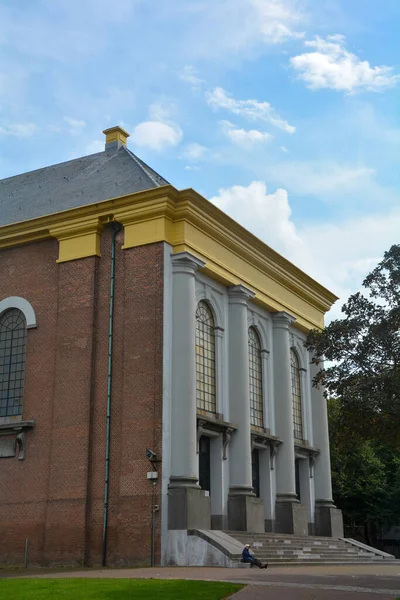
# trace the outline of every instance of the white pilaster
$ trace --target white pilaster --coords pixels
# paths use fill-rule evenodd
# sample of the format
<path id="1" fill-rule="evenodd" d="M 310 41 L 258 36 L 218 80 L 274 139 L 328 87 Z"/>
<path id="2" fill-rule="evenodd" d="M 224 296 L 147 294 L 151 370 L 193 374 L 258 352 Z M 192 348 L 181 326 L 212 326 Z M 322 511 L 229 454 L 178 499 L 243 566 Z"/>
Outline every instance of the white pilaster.
<path id="1" fill-rule="evenodd" d="M 224 415 L 225 411 L 224 398 L 223 387 L 224 365 L 224 355 L 223 351 L 224 333 L 224 329 L 220 327 L 215 327 L 214 331 L 215 335 L 216 354 L 216 384 L 217 392 L 216 396 L 217 404 L 217 413 Z"/>
<path id="2" fill-rule="evenodd" d="M 260 464 L 260 495 L 264 503 L 264 510 L 265 520 L 268 524 L 272 522 L 275 516 L 275 497 L 273 494 L 272 477 L 273 471 L 271 471 L 270 449 L 269 448 L 261 450 L 259 454 Z M 268 532 L 271 529 L 267 529 Z"/>
<path id="3" fill-rule="evenodd" d="M 303 388 L 302 386 L 303 394 L 304 408 L 307 427 L 306 440 L 310 446 L 314 447 L 314 436 L 312 420 L 312 411 L 311 392 L 311 388 L 310 367 L 307 363 L 307 369 L 305 370 L 304 377 Z M 308 363 L 309 363 L 309 356 L 307 352 Z"/>
<path id="4" fill-rule="evenodd" d="M 173 277 L 172 320 L 173 325 L 172 334 L 172 399 L 171 422 L 171 466 L 170 487 L 198 487 L 198 460 L 196 444 L 196 363 L 195 346 L 196 324 L 195 317 L 196 309 L 195 276 L 196 270 L 204 266 L 204 262 L 187 252 L 181 252 L 171 256 Z"/>
<path id="5" fill-rule="evenodd" d="M 262 381 L 263 406 L 264 414 L 264 427 L 271 431 L 272 427 L 271 406 L 271 397 L 269 393 L 269 373 L 268 367 L 269 351 L 264 348 L 261 352 Z"/>
<path id="6" fill-rule="evenodd" d="M 311 441 L 313 438 L 311 431 L 312 429 L 311 422 L 308 417 L 307 403 L 310 401 L 307 395 L 307 369 L 301 366 L 299 369 L 300 382 L 301 404 L 302 424 L 303 436 L 303 440 L 310 445 L 312 445 Z"/>
<path id="7" fill-rule="evenodd" d="M 252 495 L 251 451 L 250 409 L 249 376 L 248 331 L 247 309 L 249 300 L 255 294 L 240 284 L 228 289 L 229 305 L 229 387 L 230 419 L 238 428 L 232 438 L 229 450 L 230 474 L 230 492 L 236 495 Z"/>
<path id="8" fill-rule="evenodd" d="M 277 501 L 286 499 L 290 500 L 296 499 L 295 474 L 294 440 L 293 427 L 293 413 L 290 366 L 290 325 L 296 319 L 284 311 L 273 315 L 273 338 L 274 372 L 275 414 L 275 432 L 282 442 L 276 455 L 276 479 Z"/>
<path id="9" fill-rule="evenodd" d="M 314 489 L 313 480 L 311 477 L 311 472 L 310 461 L 308 457 L 300 459 L 300 493 L 301 503 L 307 507 L 308 519 L 308 523 L 312 525 L 315 519 L 315 506 Z"/>
<path id="10" fill-rule="evenodd" d="M 327 401 L 323 394 L 323 389 L 312 386 L 311 389 L 312 414 L 314 446 L 319 450 L 319 454 L 315 460 L 314 474 L 315 496 L 317 503 L 333 504 L 332 495 L 331 473 L 328 426 Z M 311 379 L 313 379 L 321 367 L 312 364 L 310 370 Z"/>

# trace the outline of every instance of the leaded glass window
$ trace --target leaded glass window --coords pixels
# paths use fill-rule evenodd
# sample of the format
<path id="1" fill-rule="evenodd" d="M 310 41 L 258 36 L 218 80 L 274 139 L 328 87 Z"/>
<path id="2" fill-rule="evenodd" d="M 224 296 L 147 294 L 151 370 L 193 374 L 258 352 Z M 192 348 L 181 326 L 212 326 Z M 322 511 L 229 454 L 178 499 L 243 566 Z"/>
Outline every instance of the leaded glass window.
<path id="1" fill-rule="evenodd" d="M 249 372 L 250 394 L 250 403 L 251 425 L 262 428 L 264 427 L 263 402 L 263 389 L 262 372 L 261 349 L 261 344 L 259 336 L 256 330 L 250 326 L 248 334 L 249 356 Z"/>
<path id="2" fill-rule="evenodd" d="M 26 347 L 26 321 L 24 315 L 20 310 L 13 308 L 5 312 L 0 318 L 0 417 L 22 415 L 22 407 L 25 371 Z"/>
<path id="3" fill-rule="evenodd" d="M 209 412 L 216 413 L 216 382 L 215 359 L 215 328 L 213 315 L 209 307 L 206 302 L 202 301 L 197 305 L 196 316 L 196 388 L 197 408 Z"/>
<path id="4" fill-rule="evenodd" d="M 303 430 L 302 407 L 301 385 L 300 380 L 300 371 L 298 358 L 294 350 L 291 350 L 291 386 L 292 390 L 293 412 L 294 436 L 295 440 L 303 440 Z"/>

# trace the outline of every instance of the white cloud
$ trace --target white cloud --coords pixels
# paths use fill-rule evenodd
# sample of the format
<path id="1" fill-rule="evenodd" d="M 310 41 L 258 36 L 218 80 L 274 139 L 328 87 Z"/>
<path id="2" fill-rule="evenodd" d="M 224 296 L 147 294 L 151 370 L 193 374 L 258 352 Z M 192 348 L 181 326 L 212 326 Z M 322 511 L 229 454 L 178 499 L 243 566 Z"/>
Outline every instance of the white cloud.
<path id="1" fill-rule="evenodd" d="M 105 143 L 103 139 L 103 141 L 97 140 L 93 140 L 92 142 L 87 145 L 85 151 L 85 155 L 88 154 L 93 154 L 101 152 L 103 152 L 105 148 Z"/>
<path id="2" fill-rule="evenodd" d="M 211 107 L 218 109 L 223 109 L 253 121 L 260 121 L 269 123 L 291 134 L 295 132 L 295 127 L 290 125 L 277 114 L 268 102 L 262 102 L 253 99 L 243 100 L 237 100 L 220 87 L 218 87 L 206 94 L 207 100 Z"/>
<path id="3" fill-rule="evenodd" d="M 294 2 L 278 0 L 250 0 L 249 5 L 249 9 L 253 8 L 254 14 L 254 26 L 256 31 L 259 30 L 259 34 L 265 42 L 272 44 L 279 44 L 291 39 L 298 39 L 303 37 L 304 33 L 295 31 L 295 27 L 301 19 L 301 14 Z"/>
<path id="4" fill-rule="evenodd" d="M 379 262 L 385 250 L 398 241 L 398 232 L 400 228 L 400 209 L 396 208 L 393 212 L 365 216 L 360 218 L 345 219 L 336 223 L 320 222 L 302 226 L 295 226 L 291 216 L 291 211 L 287 190 L 279 189 L 268 195 L 265 183 L 261 181 L 254 181 L 247 186 L 234 186 L 230 188 L 219 190 L 219 195 L 211 198 L 211 201 L 258 237 L 339 296 L 340 300 L 329 314 L 329 319 L 340 315 L 340 307 L 350 294 L 358 290 L 366 274 Z"/>
<path id="5" fill-rule="evenodd" d="M 63 120 L 66 122 L 69 127 L 69 133 L 72 135 L 77 135 L 81 134 L 83 130 L 86 126 L 86 122 L 84 120 L 80 120 L 65 116 Z"/>
<path id="6" fill-rule="evenodd" d="M 346 49 L 344 36 L 340 35 L 328 36 L 325 40 L 317 36 L 315 40 L 305 42 L 306 46 L 315 50 L 301 54 L 290 59 L 292 67 L 299 73 L 298 77 L 303 80 L 310 89 L 319 89 L 326 88 L 345 92 L 349 94 L 365 90 L 378 92 L 393 87 L 398 83 L 400 76 L 393 74 L 393 68 L 386 66 L 370 66 L 369 62 L 360 60 L 357 56 Z"/>
<path id="7" fill-rule="evenodd" d="M 268 47 L 275 46 L 304 37 L 303 33 L 299 30 L 306 16 L 299 6 L 304 4 L 303 0 L 198 0 L 191 2 L 177 0 L 174 4 L 176 15 L 183 19 L 185 24 L 182 37 L 182 52 L 194 59 L 214 59 L 219 62 L 228 60 L 230 66 L 237 57 L 241 59 L 248 58 L 263 52 Z"/>
<path id="8" fill-rule="evenodd" d="M 168 121 L 175 112 L 176 111 L 175 107 L 172 103 L 165 99 L 160 99 L 153 102 L 149 107 L 148 113 L 150 120 L 161 121 Z"/>
<path id="9" fill-rule="evenodd" d="M 306 226 L 298 230 L 299 234 L 303 240 L 308 240 L 308 257 L 301 266 L 318 280 L 336 293 L 341 298 L 330 314 L 330 318 L 338 317 L 340 313 L 340 308 L 350 294 L 360 289 L 364 278 L 382 258 L 384 251 L 389 249 L 392 244 L 398 243 L 398 232 L 400 228 L 400 210 L 397 208 L 389 212 L 373 214 L 361 217 L 346 219 L 337 223 L 322 223 Z"/>
<path id="10" fill-rule="evenodd" d="M 279 249 L 287 255 L 292 255 L 294 250 L 300 255 L 303 251 L 303 242 L 298 236 L 291 218 L 291 210 L 289 204 L 287 191 L 283 189 L 277 189 L 275 193 L 267 194 L 266 184 L 261 181 L 254 181 L 248 186 L 236 186 L 219 190 L 219 195 L 209 200 L 275 249 Z"/>
<path id="11" fill-rule="evenodd" d="M 189 84 L 193 90 L 198 90 L 205 81 L 197 77 L 197 72 L 195 68 L 191 65 L 186 65 L 181 71 L 179 75 L 180 79 Z"/>
<path id="12" fill-rule="evenodd" d="M 359 193 L 361 188 L 372 184 L 373 177 L 375 173 L 373 169 L 363 165 L 341 163 L 330 160 L 288 161 L 267 165 L 265 171 L 270 179 L 277 181 L 284 181 L 289 190 L 299 194 L 309 194 L 319 196 L 323 196 L 327 194 L 348 191 L 358 190 Z"/>
<path id="13" fill-rule="evenodd" d="M 183 168 L 185 168 L 185 170 L 192 171 L 196 171 L 200 170 L 200 167 L 199 167 L 195 165 L 187 165 Z"/>
<path id="14" fill-rule="evenodd" d="M 30 137 L 35 134 L 38 130 L 38 126 L 33 123 L 28 122 L 26 123 L 13 123 L 6 125 L 0 126 L 0 135 L 7 136 L 12 136 L 20 138 L 25 138 Z"/>
<path id="15" fill-rule="evenodd" d="M 284 146 L 280 146 L 280 150 L 285 153 L 289 153 L 289 150 Z"/>
<path id="16" fill-rule="evenodd" d="M 161 98 L 150 105 L 148 110 L 149 118 L 135 127 L 131 135 L 131 140 L 136 146 L 146 148 L 160 152 L 170 147 L 178 146 L 183 136 L 182 131 L 178 124 L 173 121 L 171 117 L 176 111 L 176 107 L 165 98 Z"/>
<path id="17" fill-rule="evenodd" d="M 131 135 L 131 139 L 134 144 L 139 147 L 142 147 L 157 151 L 162 151 L 169 147 L 175 146 L 179 144 L 182 138 L 182 132 L 180 128 L 177 124 L 170 124 L 160 121 L 146 121 L 137 125 L 134 129 Z"/>
<path id="18" fill-rule="evenodd" d="M 202 160 L 206 156 L 208 149 L 200 144 L 196 142 L 187 145 L 182 154 L 181 157 L 185 159 L 190 161 L 195 162 Z"/>
<path id="19" fill-rule="evenodd" d="M 251 130 L 246 130 L 242 128 L 237 128 L 235 125 L 228 121 L 220 121 L 224 133 L 230 141 L 243 148 L 251 148 L 257 145 L 269 142 L 273 139 L 273 135 L 253 129 Z"/>

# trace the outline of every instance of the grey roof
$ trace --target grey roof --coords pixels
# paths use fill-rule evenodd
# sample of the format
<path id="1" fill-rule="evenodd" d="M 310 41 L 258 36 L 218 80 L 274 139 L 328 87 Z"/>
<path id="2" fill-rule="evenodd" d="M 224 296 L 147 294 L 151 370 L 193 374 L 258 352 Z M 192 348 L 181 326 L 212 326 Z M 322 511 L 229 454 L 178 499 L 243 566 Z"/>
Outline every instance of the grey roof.
<path id="1" fill-rule="evenodd" d="M 86 205 L 168 184 L 168 182 L 149 167 L 125 147 L 123 145 L 118 149 L 109 150 L 0 180 L 0 226 L 23 221 Z"/>

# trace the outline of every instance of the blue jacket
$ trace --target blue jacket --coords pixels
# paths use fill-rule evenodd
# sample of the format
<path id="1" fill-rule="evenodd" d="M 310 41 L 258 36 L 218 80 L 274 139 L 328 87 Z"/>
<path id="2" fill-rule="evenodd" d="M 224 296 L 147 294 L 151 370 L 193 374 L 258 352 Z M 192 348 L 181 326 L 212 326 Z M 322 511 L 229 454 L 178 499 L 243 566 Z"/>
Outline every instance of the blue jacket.
<path id="1" fill-rule="evenodd" d="M 242 552 L 242 558 L 244 561 L 248 561 L 253 560 L 253 557 L 248 549 L 248 548 L 245 547 Z"/>

